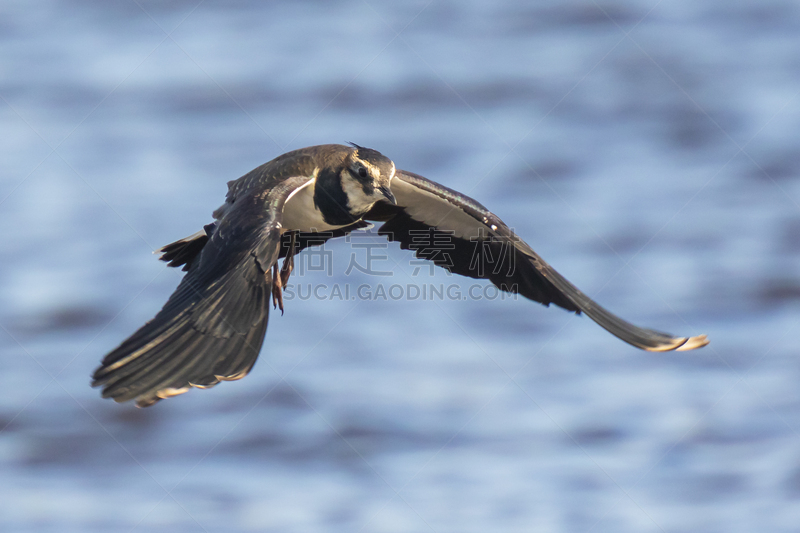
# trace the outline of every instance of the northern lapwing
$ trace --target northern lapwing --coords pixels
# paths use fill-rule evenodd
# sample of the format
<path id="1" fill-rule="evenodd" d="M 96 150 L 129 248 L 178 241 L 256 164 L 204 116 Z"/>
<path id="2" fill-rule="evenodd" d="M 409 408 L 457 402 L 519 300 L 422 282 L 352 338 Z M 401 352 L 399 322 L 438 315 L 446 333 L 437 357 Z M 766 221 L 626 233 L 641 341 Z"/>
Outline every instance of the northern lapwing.
<path id="1" fill-rule="evenodd" d="M 252 369 L 266 334 L 270 300 L 283 311 L 282 291 L 293 268 L 293 256 L 302 249 L 371 225 L 369 221 L 380 222 L 379 234 L 457 274 L 491 281 L 501 290 L 513 292 L 545 305 L 554 304 L 574 313 L 584 313 L 602 327 L 625 342 L 648 351 L 691 350 L 708 344 L 707 336 L 679 337 L 635 326 L 602 308 L 558 273 L 500 219 L 475 200 L 414 173 L 398 170 L 392 161 L 377 151 L 354 145 L 320 145 L 288 152 L 228 183 L 226 202 L 212 214 L 215 220 L 198 233 L 160 248 L 161 260 L 188 272 L 160 312 L 104 358 L 94 374 L 92 386 L 103 386 L 102 395 L 120 402 L 136 399 L 136 406 L 149 406 L 162 399 L 183 393 L 192 387 L 209 388 L 222 381 L 241 379 Z M 475 260 L 475 246 L 488 246 L 490 250 L 479 264 Z M 432 238 L 419 239 L 420 232 Z"/>

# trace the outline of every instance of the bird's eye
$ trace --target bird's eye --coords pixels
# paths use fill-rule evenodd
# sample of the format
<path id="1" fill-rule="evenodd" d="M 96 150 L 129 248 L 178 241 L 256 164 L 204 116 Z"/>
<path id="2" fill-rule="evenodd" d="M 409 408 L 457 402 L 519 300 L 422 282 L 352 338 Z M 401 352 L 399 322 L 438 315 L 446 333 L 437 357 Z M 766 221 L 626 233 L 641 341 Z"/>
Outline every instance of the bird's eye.
<path id="1" fill-rule="evenodd" d="M 358 170 L 358 172 L 359 176 L 363 178 L 367 177 L 367 172 L 365 168 L 364 167 L 360 167 Z"/>

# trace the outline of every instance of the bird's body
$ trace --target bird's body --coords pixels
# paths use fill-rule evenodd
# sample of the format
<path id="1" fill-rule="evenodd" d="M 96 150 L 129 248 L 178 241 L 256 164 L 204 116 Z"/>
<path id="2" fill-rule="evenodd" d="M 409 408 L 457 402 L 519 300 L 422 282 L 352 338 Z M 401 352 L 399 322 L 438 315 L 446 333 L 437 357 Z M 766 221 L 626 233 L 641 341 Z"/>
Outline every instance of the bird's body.
<path id="1" fill-rule="evenodd" d="M 212 214 L 218 220 L 222 220 L 234 206 L 236 199 L 251 194 L 268 194 L 273 188 L 290 179 L 303 181 L 286 195 L 282 215 L 281 232 L 292 230 L 308 232 L 325 232 L 352 224 L 361 218 L 381 196 L 375 196 L 374 191 L 364 191 L 363 181 L 373 179 L 369 172 L 380 172 L 379 164 L 385 166 L 384 171 L 388 174 L 384 178 L 387 187 L 394 174 L 394 167 L 392 162 L 374 150 L 360 148 L 366 155 L 357 162 L 348 160 L 357 152 L 354 148 L 340 145 L 321 145 L 286 153 L 259 167 L 242 177 L 228 183 L 229 191 L 225 203 Z M 342 170 L 355 163 L 359 167 L 343 175 Z M 366 175 L 359 177 L 358 172 L 363 169 Z"/>
<path id="2" fill-rule="evenodd" d="M 491 281 L 498 287 L 547 305 L 553 303 L 570 311 L 584 313 L 617 337 L 642 349 L 656 351 L 693 349 L 707 344 L 706 336 L 678 337 L 636 327 L 603 309 L 561 276 L 493 214 L 476 201 L 415 174 L 395 169 L 394 163 L 377 151 L 357 146 L 321 145 L 288 152 L 229 183 L 226 202 L 212 214 L 216 220 L 198 233 L 161 248 L 162 259 L 172 266 L 183 266 L 188 273 L 158 315 L 107 355 L 95 373 L 93 386 L 103 386 L 103 396 L 120 401 L 135 399 L 141 407 L 196 387 L 207 388 L 223 380 L 239 379 L 248 373 L 258 356 L 267 327 L 270 295 L 283 312 L 282 289 L 291 273 L 293 256 L 302 249 L 369 225 L 367 221 L 382 222 L 379 233 L 454 273 Z M 285 257 L 281 271 L 277 266 L 280 257 Z"/>

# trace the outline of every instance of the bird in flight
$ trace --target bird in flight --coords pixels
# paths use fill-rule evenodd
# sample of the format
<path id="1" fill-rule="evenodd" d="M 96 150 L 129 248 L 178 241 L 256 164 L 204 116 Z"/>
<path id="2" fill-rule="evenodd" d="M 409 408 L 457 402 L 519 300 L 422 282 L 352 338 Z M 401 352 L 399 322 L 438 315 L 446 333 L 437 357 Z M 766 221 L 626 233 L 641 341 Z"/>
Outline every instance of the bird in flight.
<path id="1" fill-rule="evenodd" d="M 252 369 L 266 334 L 270 301 L 283 312 L 283 292 L 293 268 L 293 257 L 301 250 L 370 226 L 369 221 L 381 223 L 378 233 L 451 272 L 477 279 L 488 279 L 501 290 L 516 293 L 545 305 L 554 304 L 571 312 L 582 313 L 625 342 L 648 351 L 692 350 L 708 344 L 707 336 L 679 337 L 635 326 L 604 309 L 559 274 L 501 220 L 475 200 L 414 173 L 397 169 L 391 160 L 375 150 L 354 145 L 316 145 L 283 154 L 229 183 L 225 203 L 213 213 L 214 221 L 195 234 L 160 248 L 161 260 L 188 272 L 159 313 L 104 358 L 94 373 L 92 386 L 102 387 L 102 396 L 120 402 L 132 400 L 141 408 L 195 388 L 209 388 L 222 381 L 241 379 Z M 476 246 L 489 247 L 481 261 L 475 261 Z"/>

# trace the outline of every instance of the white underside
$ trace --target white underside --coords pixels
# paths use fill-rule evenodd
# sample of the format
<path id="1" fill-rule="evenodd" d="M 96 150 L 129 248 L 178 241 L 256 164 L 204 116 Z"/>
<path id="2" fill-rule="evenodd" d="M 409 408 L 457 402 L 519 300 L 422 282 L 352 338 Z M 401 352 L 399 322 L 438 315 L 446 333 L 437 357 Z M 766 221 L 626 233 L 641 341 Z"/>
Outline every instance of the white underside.
<path id="1" fill-rule="evenodd" d="M 314 189 L 315 179 L 311 179 L 310 181 L 290 194 L 284 206 L 282 221 L 282 232 L 290 230 L 297 230 L 305 232 L 322 232 L 343 227 L 343 225 L 334 226 L 327 223 L 323 220 L 321 212 L 317 208 L 314 202 Z"/>
<path id="2" fill-rule="evenodd" d="M 440 230 L 453 232 L 454 236 L 467 240 L 483 238 L 494 229 L 471 216 L 455 205 L 451 204 L 441 197 L 421 189 L 400 179 L 393 179 L 392 184 L 392 191 L 397 199 L 399 205 L 404 207 L 407 214 L 413 219 L 433 226 Z"/>

